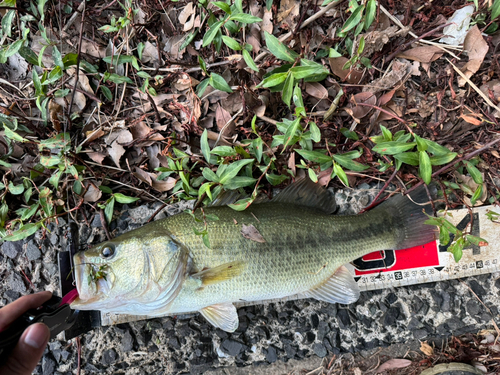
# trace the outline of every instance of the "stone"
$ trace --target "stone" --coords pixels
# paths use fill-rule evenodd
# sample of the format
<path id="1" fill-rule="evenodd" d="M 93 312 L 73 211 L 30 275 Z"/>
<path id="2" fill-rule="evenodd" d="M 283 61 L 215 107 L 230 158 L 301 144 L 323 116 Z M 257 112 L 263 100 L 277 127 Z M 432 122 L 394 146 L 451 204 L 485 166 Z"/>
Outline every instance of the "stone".
<path id="1" fill-rule="evenodd" d="M 133 338 L 130 332 L 126 331 L 121 341 L 121 348 L 123 352 L 127 352 L 132 350 L 133 348 Z"/>
<path id="2" fill-rule="evenodd" d="M 464 322 L 459 318 L 455 316 L 451 318 L 446 320 L 445 323 L 452 334 L 460 328 L 461 328 L 464 326 Z"/>
<path id="3" fill-rule="evenodd" d="M 16 300 L 20 297 L 20 293 L 11 289 L 4 291 L 4 297 L 10 301 L 11 302 L 15 301 Z"/>
<path id="4" fill-rule="evenodd" d="M 237 341 L 229 339 L 227 339 L 222 342 L 221 347 L 225 353 L 229 354 L 231 356 L 236 356 L 240 353 L 243 348 L 243 344 Z"/>
<path id="5" fill-rule="evenodd" d="M 7 280 L 7 284 L 11 287 L 13 291 L 23 294 L 26 293 L 27 289 L 23 279 L 19 274 L 14 271 L 13 271 L 9 276 Z"/>
<path id="6" fill-rule="evenodd" d="M 481 308 L 480 305 L 479 301 L 478 301 L 474 299 L 469 299 L 466 303 L 466 310 L 468 314 L 472 316 L 477 316 L 475 315 L 479 314 Z"/>
<path id="7" fill-rule="evenodd" d="M 386 298 L 386 302 L 390 305 L 397 301 L 397 297 L 396 294 L 391 292 L 391 293 L 388 294 Z"/>
<path id="8" fill-rule="evenodd" d="M 394 326 L 399 317 L 400 313 L 400 309 L 396 307 L 393 306 L 388 309 L 384 316 L 383 321 L 383 325 L 386 326 Z"/>
<path id="9" fill-rule="evenodd" d="M 441 310 L 442 312 L 446 312 L 450 311 L 450 304 L 451 298 L 449 293 L 447 292 L 443 292 L 442 295 L 443 301 L 441 306 Z"/>
<path id="10" fill-rule="evenodd" d="M 308 345 L 315 341 L 316 337 L 316 336 L 313 332 L 309 331 L 310 332 L 306 332 L 306 335 L 305 333 L 303 343 L 307 345 Z"/>
<path id="11" fill-rule="evenodd" d="M 16 258 L 18 255 L 22 250 L 22 241 L 8 241 L 3 244 L 1 248 L 3 254 L 8 257 L 12 259 Z"/>
<path id="12" fill-rule="evenodd" d="M 323 344 L 319 343 L 315 343 L 313 346 L 313 350 L 316 355 L 321 358 L 325 357 L 327 354 L 327 350 Z"/>
<path id="13" fill-rule="evenodd" d="M 101 219 L 99 214 L 95 214 L 97 215 L 94 215 L 94 218 L 91 224 L 91 226 L 95 228 L 99 228 L 103 226 L 102 225 Z"/>
<path id="14" fill-rule="evenodd" d="M 110 365 L 111 364 L 117 360 L 117 354 L 115 350 L 113 349 L 109 349 L 104 351 L 102 356 L 101 363 L 106 366 Z"/>
<path id="15" fill-rule="evenodd" d="M 341 327 L 344 328 L 348 327 L 351 323 L 351 322 L 348 311 L 347 309 L 339 309 L 337 313 L 337 317 L 339 321 L 340 324 L 341 322 Z"/>
<path id="16" fill-rule="evenodd" d="M 500 290 L 500 278 L 499 278 L 495 280 L 495 287 Z"/>
<path id="17" fill-rule="evenodd" d="M 420 340 L 426 337 L 427 337 L 428 333 L 425 329 L 418 329 L 413 332 L 414 337 L 416 340 Z"/>
<path id="18" fill-rule="evenodd" d="M 41 252 L 38 246 L 34 240 L 32 240 L 28 242 L 26 252 L 27 259 L 30 261 L 33 261 L 39 259 L 41 256 Z"/>
<path id="19" fill-rule="evenodd" d="M 486 294 L 486 292 L 484 288 L 475 280 L 470 280 L 469 283 L 469 285 L 473 292 L 480 298 Z"/>
<path id="20" fill-rule="evenodd" d="M 320 323 L 319 318 L 317 314 L 312 314 L 311 317 L 311 322 L 312 326 L 314 329 L 318 328 L 319 323 L 319 321 Z"/>
<path id="21" fill-rule="evenodd" d="M 266 356 L 266 360 L 271 363 L 272 363 L 276 362 L 277 358 L 277 353 L 276 349 L 272 346 L 271 346 L 267 349 Z"/>
<path id="22" fill-rule="evenodd" d="M 54 360 L 52 359 L 47 355 L 43 357 L 42 364 L 42 374 L 45 375 L 53 375 L 55 371 L 56 364 Z"/>

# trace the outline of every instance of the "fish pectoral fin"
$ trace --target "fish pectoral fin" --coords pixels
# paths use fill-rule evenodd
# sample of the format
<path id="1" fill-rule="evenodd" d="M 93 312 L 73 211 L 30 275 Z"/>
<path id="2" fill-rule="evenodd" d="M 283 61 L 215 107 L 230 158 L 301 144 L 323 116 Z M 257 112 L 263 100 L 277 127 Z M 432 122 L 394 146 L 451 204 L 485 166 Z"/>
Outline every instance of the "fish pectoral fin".
<path id="1" fill-rule="evenodd" d="M 341 266 L 336 272 L 321 285 L 304 293 L 308 297 L 331 303 L 336 303 L 349 304 L 358 300 L 360 293 L 359 287 L 358 285 L 349 271 L 345 266 Z"/>
<path id="2" fill-rule="evenodd" d="M 191 277 L 201 279 L 202 283 L 202 287 L 209 285 L 214 284 L 231 279 L 241 274 L 244 267 L 244 263 L 239 261 L 234 261 L 213 268 L 209 268 L 191 275 Z"/>
<path id="3" fill-rule="evenodd" d="M 200 310 L 200 312 L 208 322 L 209 322 L 214 326 L 223 330 L 227 332 L 234 332 L 238 328 L 239 322 L 237 312 L 235 306 L 231 303 L 222 303 L 208 306 Z"/>

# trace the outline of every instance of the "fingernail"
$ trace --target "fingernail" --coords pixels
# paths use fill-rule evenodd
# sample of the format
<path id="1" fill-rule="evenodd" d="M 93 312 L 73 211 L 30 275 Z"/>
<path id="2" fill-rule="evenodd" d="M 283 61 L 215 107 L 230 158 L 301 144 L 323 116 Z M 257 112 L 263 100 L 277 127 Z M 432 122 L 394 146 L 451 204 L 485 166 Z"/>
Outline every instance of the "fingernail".
<path id="1" fill-rule="evenodd" d="M 38 324 L 34 324 L 27 328 L 26 333 L 24 338 L 24 342 L 29 346 L 33 348 L 38 349 L 45 345 L 48 340 L 49 336 L 49 331 L 47 325 L 40 323 L 36 323 Z"/>

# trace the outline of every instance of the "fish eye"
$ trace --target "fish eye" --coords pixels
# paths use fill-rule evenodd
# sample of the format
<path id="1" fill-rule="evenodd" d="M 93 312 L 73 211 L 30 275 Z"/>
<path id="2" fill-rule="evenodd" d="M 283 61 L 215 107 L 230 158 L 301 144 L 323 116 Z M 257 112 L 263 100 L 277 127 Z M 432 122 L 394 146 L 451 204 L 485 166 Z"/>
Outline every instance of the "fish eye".
<path id="1" fill-rule="evenodd" d="M 109 244 L 102 248 L 101 253 L 101 257 L 107 259 L 111 258 L 114 254 L 115 253 L 115 249 L 114 245 Z"/>

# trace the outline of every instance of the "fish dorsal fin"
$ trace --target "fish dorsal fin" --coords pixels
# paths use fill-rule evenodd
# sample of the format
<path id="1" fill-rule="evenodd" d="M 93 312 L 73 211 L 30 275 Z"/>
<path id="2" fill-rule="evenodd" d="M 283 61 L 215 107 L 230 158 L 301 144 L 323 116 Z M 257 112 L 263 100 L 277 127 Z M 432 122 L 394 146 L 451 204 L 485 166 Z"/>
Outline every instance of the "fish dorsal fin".
<path id="1" fill-rule="evenodd" d="M 317 209 L 329 214 L 333 213 L 337 208 L 334 196 L 326 189 L 306 177 L 296 181 L 285 188 L 282 192 L 272 199 L 272 202 L 288 203 Z"/>
<path id="2" fill-rule="evenodd" d="M 196 273 L 190 276 L 192 277 L 201 279 L 203 286 L 214 284 L 231 279 L 241 274 L 244 267 L 244 263 L 239 261 L 234 261 L 213 268 L 209 268 Z"/>
<path id="3" fill-rule="evenodd" d="M 237 312 L 235 306 L 231 303 L 222 303 L 205 307 L 199 311 L 204 316 L 206 320 L 214 326 L 223 330 L 227 332 L 234 332 L 238 328 L 239 322 Z"/>
<path id="4" fill-rule="evenodd" d="M 304 293 L 307 297 L 312 298 L 330 303 L 336 303 L 349 304 L 358 300 L 360 293 L 359 287 L 351 274 L 345 266 L 341 266 L 332 276 L 319 286 Z"/>

